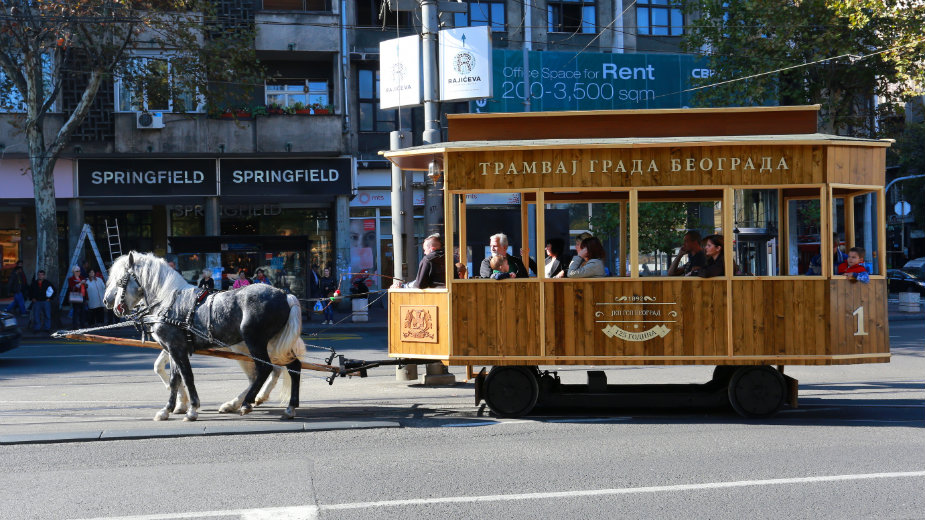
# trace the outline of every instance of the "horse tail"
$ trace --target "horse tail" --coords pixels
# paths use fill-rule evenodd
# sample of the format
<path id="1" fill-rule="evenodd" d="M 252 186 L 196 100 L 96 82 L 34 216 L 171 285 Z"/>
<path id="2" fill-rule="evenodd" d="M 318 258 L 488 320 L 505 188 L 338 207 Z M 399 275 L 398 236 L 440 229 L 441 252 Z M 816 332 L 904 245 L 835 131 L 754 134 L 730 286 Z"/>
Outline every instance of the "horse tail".
<path id="1" fill-rule="evenodd" d="M 289 318 L 285 327 L 270 340 L 268 346 L 268 354 L 273 363 L 279 365 L 285 365 L 293 360 L 302 358 L 306 353 L 306 347 L 301 337 L 302 329 L 302 313 L 298 298 L 291 294 L 286 296 L 290 309 Z M 282 377 L 283 386 L 280 393 L 283 404 L 288 404 L 291 389 L 291 374 L 290 377 Z"/>

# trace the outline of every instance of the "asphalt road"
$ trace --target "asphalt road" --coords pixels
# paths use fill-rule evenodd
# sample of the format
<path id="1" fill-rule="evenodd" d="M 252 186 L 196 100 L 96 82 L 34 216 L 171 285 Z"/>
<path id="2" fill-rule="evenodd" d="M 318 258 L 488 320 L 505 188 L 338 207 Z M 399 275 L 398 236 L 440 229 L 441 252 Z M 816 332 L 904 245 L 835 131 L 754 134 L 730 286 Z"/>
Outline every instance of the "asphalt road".
<path id="1" fill-rule="evenodd" d="M 346 429 L 292 433 L 165 438 L 0 446 L 0 518 L 11 518 L 383 518 L 925 518 L 925 322 L 899 322 L 890 324 L 892 363 L 835 367 L 787 367 L 787 373 L 801 380 L 801 407 L 762 421 L 745 420 L 728 411 L 678 411 L 651 413 L 635 410 L 582 413 L 551 411 L 527 419 L 497 420 L 471 406 L 471 385 L 431 388 L 395 382 L 390 368 L 377 369 L 366 379 L 338 380 L 332 387 L 319 380 L 306 380 L 298 421 L 308 423 L 338 420 L 397 422 L 401 428 Z M 146 426 L 167 395 L 149 368 L 155 353 L 122 347 L 37 343 L 0 357 L 0 432 L 61 431 L 109 422 L 128 427 Z M 232 362 L 200 357 L 195 364 L 205 408 L 199 423 L 276 424 L 277 407 L 265 407 L 246 418 L 217 415 L 213 409 L 241 389 L 243 378 Z M 707 367 L 631 367 L 607 370 L 611 382 L 702 381 L 710 376 Z M 383 345 L 375 334 L 331 334 L 316 341 L 339 346 L 352 357 L 380 356 Z M 580 381 L 581 370 L 567 370 L 562 379 Z M 172 419 L 168 427 L 187 425 Z"/>

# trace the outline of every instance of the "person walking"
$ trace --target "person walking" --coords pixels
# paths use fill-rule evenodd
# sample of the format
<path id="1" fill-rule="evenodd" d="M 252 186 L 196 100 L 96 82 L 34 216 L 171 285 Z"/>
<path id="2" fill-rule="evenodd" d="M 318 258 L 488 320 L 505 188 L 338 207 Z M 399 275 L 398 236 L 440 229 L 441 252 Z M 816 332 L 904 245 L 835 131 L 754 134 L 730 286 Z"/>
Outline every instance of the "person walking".
<path id="1" fill-rule="evenodd" d="M 105 293 L 105 284 L 102 279 L 96 276 L 95 270 L 89 269 L 88 274 L 88 278 L 85 283 L 87 297 L 86 304 L 88 308 L 88 317 L 89 325 L 94 326 L 103 324 L 105 307 L 103 301 Z"/>
<path id="2" fill-rule="evenodd" d="M 22 316 L 26 314 L 25 292 L 28 288 L 28 283 L 22 267 L 22 261 L 17 261 L 9 279 L 8 286 L 9 292 L 14 299 L 6 309 L 7 312 L 11 312 L 15 308 L 19 310 L 18 314 Z"/>
<path id="3" fill-rule="evenodd" d="M 30 293 L 33 311 L 33 331 L 37 334 L 40 330 L 50 332 L 51 326 L 51 313 L 50 300 L 55 296 L 55 289 L 52 283 L 45 279 L 45 270 L 39 270 L 30 288 Z"/>
<path id="4" fill-rule="evenodd" d="M 233 289 L 236 289 L 250 285 L 250 280 L 246 277 L 246 273 L 244 269 L 240 269 L 238 273 L 238 278 L 233 285 Z"/>

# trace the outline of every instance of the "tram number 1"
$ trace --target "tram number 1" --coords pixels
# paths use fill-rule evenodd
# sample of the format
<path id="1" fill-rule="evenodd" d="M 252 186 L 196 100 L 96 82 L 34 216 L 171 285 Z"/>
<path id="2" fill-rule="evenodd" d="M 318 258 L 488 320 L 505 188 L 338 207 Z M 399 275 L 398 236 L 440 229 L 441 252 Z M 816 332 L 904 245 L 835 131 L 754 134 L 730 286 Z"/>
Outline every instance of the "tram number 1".
<path id="1" fill-rule="evenodd" d="M 856 331 L 853 336 L 864 336 L 868 335 L 865 329 L 864 310 L 864 306 L 860 306 L 852 313 L 857 319 L 857 324 Z"/>

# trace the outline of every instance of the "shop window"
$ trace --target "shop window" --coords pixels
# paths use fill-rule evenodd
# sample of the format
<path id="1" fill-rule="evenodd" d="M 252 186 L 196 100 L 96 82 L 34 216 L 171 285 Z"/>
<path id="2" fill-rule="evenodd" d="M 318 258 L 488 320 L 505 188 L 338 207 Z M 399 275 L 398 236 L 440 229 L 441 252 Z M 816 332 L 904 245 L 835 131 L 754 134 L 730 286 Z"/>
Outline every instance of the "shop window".
<path id="1" fill-rule="evenodd" d="M 454 19 L 455 27 L 480 26 L 490 26 L 492 32 L 502 32 L 506 30 L 505 23 L 505 6 L 503 2 L 491 2 L 475 0 L 468 2 L 466 13 L 454 13 Z"/>
<path id="2" fill-rule="evenodd" d="M 677 0 L 646 0 L 637 3 L 636 11 L 638 34 L 642 35 L 665 36 L 683 36 L 683 12 L 681 6 Z"/>
<path id="3" fill-rule="evenodd" d="M 117 78 L 115 86 L 115 104 L 117 111 L 124 112 L 150 111 L 173 112 L 177 113 L 202 111 L 205 101 L 189 88 L 189 81 L 169 57 L 161 56 L 147 56 L 137 57 L 130 61 L 131 77 Z"/>
<path id="4" fill-rule="evenodd" d="M 359 118 L 359 132 L 388 132 L 401 129 L 411 129 L 411 110 L 407 108 L 402 110 L 395 109 L 385 110 L 379 109 L 380 89 L 379 70 L 361 69 L 357 72 Z"/>
<path id="5" fill-rule="evenodd" d="M 330 105 L 330 93 L 328 81 L 323 79 L 307 79 L 277 78 L 266 81 L 265 90 L 265 101 L 267 105 L 277 104 L 283 107 L 290 107 L 300 103 L 307 107 L 315 104 Z"/>
<path id="6" fill-rule="evenodd" d="M 396 12 L 389 9 L 387 0 L 356 0 L 357 27 L 410 27 L 411 23 L 411 13 L 407 11 Z"/>
<path id="7" fill-rule="evenodd" d="M 329 0 L 263 0 L 262 5 L 262 10 L 287 11 L 330 11 L 331 9 Z"/>
<path id="8" fill-rule="evenodd" d="M 596 33 L 596 23 L 595 2 L 578 0 L 561 0 L 559 1 L 548 1 L 547 6 L 548 32 L 583 33 Z"/>

